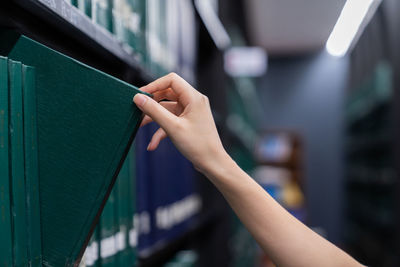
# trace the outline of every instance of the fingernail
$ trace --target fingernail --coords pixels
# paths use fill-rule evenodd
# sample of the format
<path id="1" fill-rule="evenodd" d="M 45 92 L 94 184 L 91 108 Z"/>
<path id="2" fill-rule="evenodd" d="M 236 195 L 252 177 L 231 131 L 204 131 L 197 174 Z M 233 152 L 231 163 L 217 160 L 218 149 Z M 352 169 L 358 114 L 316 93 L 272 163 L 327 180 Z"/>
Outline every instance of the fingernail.
<path id="1" fill-rule="evenodd" d="M 136 94 L 133 99 L 134 102 L 137 106 L 142 107 L 147 101 L 147 97 L 145 95 L 141 94 Z"/>
<path id="2" fill-rule="evenodd" d="M 150 142 L 147 147 L 146 150 L 149 151 L 151 143 L 152 142 Z"/>

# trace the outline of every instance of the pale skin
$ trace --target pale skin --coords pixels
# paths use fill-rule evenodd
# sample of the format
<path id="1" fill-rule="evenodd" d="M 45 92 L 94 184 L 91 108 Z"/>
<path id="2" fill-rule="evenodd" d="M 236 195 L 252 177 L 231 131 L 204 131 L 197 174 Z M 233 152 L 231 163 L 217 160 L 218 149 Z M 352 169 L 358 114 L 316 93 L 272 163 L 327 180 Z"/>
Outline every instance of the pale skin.
<path id="1" fill-rule="evenodd" d="M 160 127 L 154 134 L 147 148 L 150 152 L 157 148 L 161 140 L 168 136 L 181 153 L 193 163 L 194 167 L 206 176 L 219 190 L 243 223 L 261 247 L 277 266 L 304 266 L 363 266 L 349 255 L 316 233 L 292 216 L 234 162 L 224 149 L 220 139 L 212 116 L 208 98 L 196 90 L 182 78 L 175 74 L 171 73 L 141 88 L 144 91 L 154 95 L 154 99 L 141 94 L 135 95 L 133 101 L 146 115 L 143 121 L 142 126 L 152 121 L 156 122 Z M 157 102 L 166 99 L 171 101 Z"/>

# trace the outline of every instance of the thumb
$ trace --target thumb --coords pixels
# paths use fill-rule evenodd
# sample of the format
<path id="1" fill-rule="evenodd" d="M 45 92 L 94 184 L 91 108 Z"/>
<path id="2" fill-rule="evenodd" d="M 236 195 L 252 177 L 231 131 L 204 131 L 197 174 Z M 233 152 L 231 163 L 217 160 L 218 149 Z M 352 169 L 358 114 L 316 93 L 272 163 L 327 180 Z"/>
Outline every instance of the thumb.
<path id="1" fill-rule="evenodd" d="M 146 95 L 138 93 L 134 96 L 133 100 L 137 107 L 150 117 L 161 126 L 164 130 L 168 131 L 168 130 L 171 126 L 172 125 L 176 123 L 177 117 L 166 109 L 153 99 L 149 97 Z"/>

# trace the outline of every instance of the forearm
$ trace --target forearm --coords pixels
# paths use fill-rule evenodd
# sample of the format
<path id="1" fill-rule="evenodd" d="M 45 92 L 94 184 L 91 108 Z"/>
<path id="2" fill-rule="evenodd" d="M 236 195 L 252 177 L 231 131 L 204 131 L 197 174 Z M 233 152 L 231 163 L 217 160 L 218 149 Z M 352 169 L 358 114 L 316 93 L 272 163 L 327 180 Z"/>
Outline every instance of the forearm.
<path id="1" fill-rule="evenodd" d="M 288 213 L 277 203 L 254 181 L 234 163 L 224 150 L 213 119 L 208 99 L 175 74 L 171 73 L 140 89 L 154 95 L 154 99 L 141 94 L 136 94 L 134 100 L 137 105 L 146 115 L 145 124 L 155 120 L 161 127 L 153 136 L 148 148 L 150 150 L 156 149 L 160 141 L 168 135 L 179 150 L 185 156 L 212 181 L 225 197 L 246 227 L 273 261 L 280 266 L 360 266 L 357 262 L 345 253 L 315 233 L 298 221 Z M 166 99 L 171 100 L 172 102 L 162 104 L 157 102 Z"/>
<path id="2" fill-rule="evenodd" d="M 252 179 L 242 170 L 236 164 L 230 157 L 222 155 L 205 174 L 209 178 L 224 196 L 232 208 L 246 227 L 251 233 L 262 248 L 278 266 L 362 266 L 344 252 L 314 232 L 292 216 L 284 209 L 271 197 Z"/>

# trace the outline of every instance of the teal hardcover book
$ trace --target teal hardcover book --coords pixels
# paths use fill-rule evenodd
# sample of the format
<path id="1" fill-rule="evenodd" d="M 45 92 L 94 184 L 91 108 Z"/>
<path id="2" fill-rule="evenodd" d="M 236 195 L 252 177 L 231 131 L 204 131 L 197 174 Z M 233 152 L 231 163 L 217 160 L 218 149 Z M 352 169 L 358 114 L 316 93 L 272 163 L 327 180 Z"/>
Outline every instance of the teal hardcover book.
<path id="1" fill-rule="evenodd" d="M 125 161 L 117 179 L 117 186 L 114 188 L 117 192 L 117 196 L 116 201 L 117 205 L 116 210 L 117 215 L 116 218 L 116 223 L 118 228 L 117 245 L 119 253 L 118 254 L 118 266 L 128 266 L 132 265 L 132 261 L 130 258 L 129 236 L 128 232 L 129 228 L 130 216 L 128 208 L 129 198 L 129 162 L 130 152 Z"/>
<path id="2" fill-rule="evenodd" d="M 10 110 L 9 114 L 10 158 L 10 174 L 11 196 L 13 248 L 13 256 L 14 266 L 27 266 L 28 262 L 27 248 L 28 246 L 27 240 L 25 190 L 24 163 L 23 130 L 22 75 L 22 64 L 19 62 L 9 60 L 9 98 Z"/>
<path id="3" fill-rule="evenodd" d="M 112 267 L 116 266 L 116 256 L 118 252 L 117 247 L 116 236 L 117 230 L 116 232 L 115 217 L 115 191 L 113 190 L 110 195 L 102 213 L 100 221 L 100 245 L 101 267 Z"/>
<path id="4" fill-rule="evenodd" d="M 91 0 L 78 0 L 77 2 L 77 6 L 79 9 L 80 10 L 89 17 L 93 16 L 92 15 L 92 5 Z"/>
<path id="5" fill-rule="evenodd" d="M 124 167 L 125 163 L 124 163 L 121 168 L 118 176 L 114 185 L 112 193 L 113 197 L 113 227 L 115 247 L 115 256 L 114 254 L 113 259 L 114 263 L 113 266 L 120 266 L 120 252 L 122 248 L 123 244 L 123 235 L 121 235 L 119 224 L 119 203 L 120 205 L 119 199 L 120 201 L 119 192 L 119 180 L 121 176 L 124 172 Z"/>
<path id="6" fill-rule="evenodd" d="M 10 189 L 9 160 L 9 117 L 8 119 L 9 111 L 9 86 L 8 59 L 4 57 L 0 57 L 0 234 L 1 238 L 0 247 L 0 266 L 12 266 L 13 262 L 12 251 L 13 253 L 12 238 L 11 214 Z"/>
<path id="7" fill-rule="evenodd" d="M 95 14 L 93 14 L 94 18 L 95 18 L 95 22 L 110 32 L 113 32 L 112 15 L 112 1 L 110 0 L 96 0 L 94 3 Z"/>
<path id="8" fill-rule="evenodd" d="M 25 177 L 26 199 L 28 248 L 28 256 L 31 267 L 41 266 L 41 238 L 40 215 L 39 190 L 38 156 L 37 137 L 37 124 L 36 103 L 35 80 L 35 69 L 29 66 L 23 65 L 22 70 L 23 108 L 24 147 Z"/>
<path id="9" fill-rule="evenodd" d="M 134 218 L 136 213 L 136 167 L 135 146 L 132 146 L 128 155 L 127 161 L 128 161 L 129 174 L 127 182 L 128 193 L 127 206 L 128 218 L 127 220 L 129 232 L 128 231 L 129 237 L 129 254 L 130 264 L 135 264 L 137 260 L 136 252 L 138 239 L 136 227 Z"/>
<path id="10" fill-rule="evenodd" d="M 133 95 L 141 92 L 135 87 L 68 57 L 24 36 L 3 30 L 0 34 L 0 54 L 34 67 L 36 71 L 36 94 L 40 209 L 41 219 L 42 255 L 43 266 L 73 266 L 79 263 L 92 232 L 93 231 L 125 157 L 142 118 L 142 113 L 132 102 Z"/>
<path id="11" fill-rule="evenodd" d="M 98 235 L 98 231 L 99 227 L 96 227 L 95 231 L 94 232 L 86 249 L 84 254 L 85 266 L 89 267 L 100 266 L 99 255 L 99 248 Z"/>

